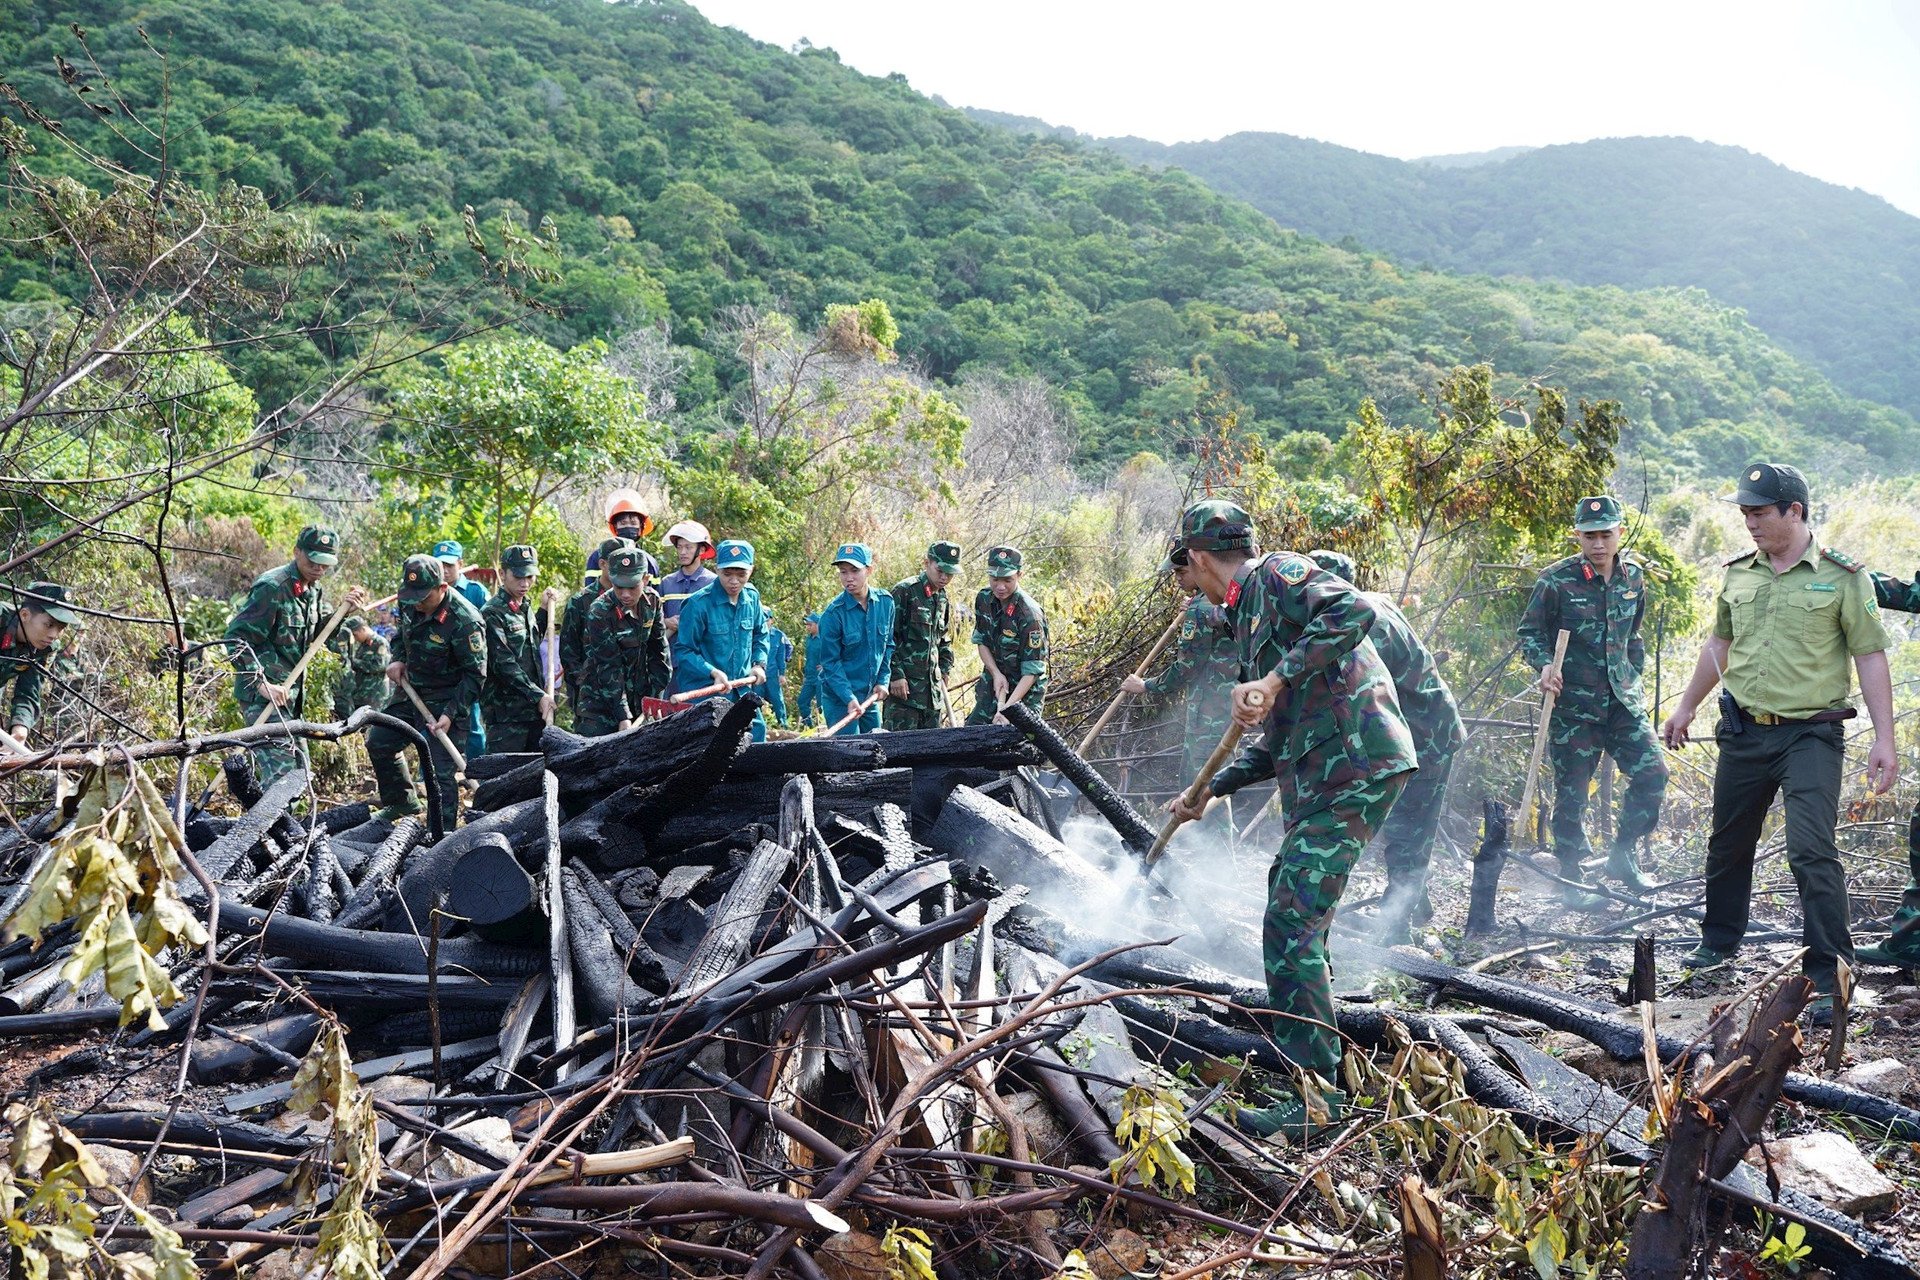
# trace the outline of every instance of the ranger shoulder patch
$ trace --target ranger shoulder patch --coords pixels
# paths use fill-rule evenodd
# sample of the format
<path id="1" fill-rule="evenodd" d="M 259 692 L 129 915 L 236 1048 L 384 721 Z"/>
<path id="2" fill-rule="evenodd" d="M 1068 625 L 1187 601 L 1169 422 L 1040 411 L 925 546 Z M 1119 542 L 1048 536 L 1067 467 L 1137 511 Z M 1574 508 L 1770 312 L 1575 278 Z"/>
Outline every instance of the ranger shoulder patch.
<path id="1" fill-rule="evenodd" d="M 477 631 L 468 633 L 469 648 L 474 653 L 485 653 L 485 640 L 483 635 Z"/>
<path id="2" fill-rule="evenodd" d="M 1305 557 L 1291 556 L 1286 558 L 1277 566 L 1276 571 L 1281 580 L 1291 586 L 1299 586 L 1312 571 L 1314 566 Z"/>
<path id="3" fill-rule="evenodd" d="M 1835 548 L 1822 546 L 1821 551 L 1821 556 L 1826 559 L 1851 573 L 1858 573 L 1864 568 L 1863 564 L 1846 553 Z"/>

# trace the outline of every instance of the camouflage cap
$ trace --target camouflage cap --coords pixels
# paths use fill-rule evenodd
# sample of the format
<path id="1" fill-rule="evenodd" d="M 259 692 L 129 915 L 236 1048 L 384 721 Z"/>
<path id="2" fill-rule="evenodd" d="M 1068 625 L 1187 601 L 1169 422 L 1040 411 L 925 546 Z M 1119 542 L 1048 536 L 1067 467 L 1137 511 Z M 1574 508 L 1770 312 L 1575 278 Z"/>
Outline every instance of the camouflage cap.
<path id="1" fill-rule="evenodd" d="M 1617 499 L 1609 495 L 1594 495 L 1581 498 L 1577 503 L 1571 525 L 1576 532 L 1592 532 L 1621 526 L 1624 522 L 1622 506 Z"/>
<path id="2" fill-rule="evenodd" d="M 71 626 L 77 621 L 77 615 L 69 606 L 72 602 L 70 591 L 65 585 L 48 581 L 37 581 L 29 584 L 21 594 L 21 604 L 39 609 L 54 621 Z"/>
<path id="3" fill-rule="evenodd" d="M 1214 551 L 1236 549 L 1251 549 L 1254 544 L 1254 532 L 1251 518 L 1242 506 L 1227 499 L 1212 498 L 1193 503 L 1182 515 L 1179 535 L 1182 545 L 1191 550 Z"/>
<path id="4" fill-rule="evenodd" d="M 1783 502 L 1799 502 L 1805 510 L 1810 501 L 1810 490 L 1805 475 L 1796 468 L 1785 464 L 1754 463 L 1742 470 L 1736 493 L 1730 501 L 1743 506 L 1770 505 Z"/>
<path id="5" fill-rule="evenodd" d="M 1322 570 L 1340 578 L 1350 584 L 1357 582 L 1357 566 L 1353 558 L 1344 553 L 1328 549 L 1318 549 L 1308 552 L 1308 557 Z"/>
<path id="6" fill-rule="evenodd" d="M 340 540 L 336 531 L 329 527 L 318 525 L 308 525 L 301 530 L 296 540 L 295 548 L 315 564 L 332 565 L 336 563 Z"/>
<path id="7" fill-rule="evenodd" d="M 538 553 L 534 546 L 526 544 L 518 544 L 507 547 L 501 554 L 501 564 L 504 571 L 518 577 L 532 576 L 538 572 Z"/>
<path id="8" fill-rule="evenodd" d="M 649 571 L 648 559 L 642 551 L 630 543 L 624 543 L 603 559 L 603 571 L 608 581 L 615 587 L 631 588 L 643 585 Z"/>
<path id="9" fill-rule="evenodd" d="M 751 543 L 744 540 L 725 540 L 716 547 L 716 568 L 743 567 L 750 568 L 755 564 L 754 551 Z"/>
<path id="10" fill-rule="evenodd" d="M 341 624 L 343 631 L 351 634 L 369 625 L 366 618 L 356 614 L 347 616 Z"/>
<path id="11" fill-rule="evenodd" d="M 1168 548 L 1157 572 L 1164 573 L 1171 573 L 1177 568 L 1185 568 L 1190 562 L 1187 550 L 1178 537 L 1171 537 L 1169 541 Z"/>
<path id="12" fill-rule="evenodd" d="M 402 582 L 398 591 L 398 598 L 401 603 L 412 604 L 419 602 L 444 583 L 444 576 L 440 561 L 430 554 L 415 554 L 407 558 L 403 566 Z"/>
<path id="13" fill-rule="evenodd" d="M 958 573 L 962 551 L 958 544 L 948 541 L 939 541 L 931 544 L 927 550 L 927 559 L 933 562 L 936 567 L 948 573 Z"/>
<path id="14" fill-rule="evenodd" d="M 624 545 L 632 545 L 629 540 L 617 537 L 608 537 L 601 542 L 598 549 L 599 558 L 604 565 L 605 558 Z"/>
<path id="15" fill-rule="evenodd" d="M 1023 557 L 1019 549 L 1008 545 L 999 545 L 989 549 L 987 556 L 989 576 L 995 578 L 1007 578 L 1019 573 L 1023 566 Z"/>

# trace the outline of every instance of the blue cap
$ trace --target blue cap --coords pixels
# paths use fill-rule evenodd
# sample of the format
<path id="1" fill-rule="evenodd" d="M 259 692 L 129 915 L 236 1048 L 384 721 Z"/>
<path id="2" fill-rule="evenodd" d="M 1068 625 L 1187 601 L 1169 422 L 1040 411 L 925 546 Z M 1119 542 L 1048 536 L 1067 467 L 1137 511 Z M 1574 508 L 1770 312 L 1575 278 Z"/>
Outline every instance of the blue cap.
<path id="1" fill-rule="evenodd" d="M 751 567 L 755 564 L 754 551 L 751 543 L 743 540 L 724 540 L 716 547 L 716 568 L 739 567 Z"/>
<path id="2" fill-rule="evenodd" d="M 434 544 L 431 554 L 434 558 L 443 562 L 458 562 L 463 558 L 464 548 L 460 542 L 453 540 L 445 540 Z"/>
<path id="3" fill-rule="evenodd" d="M 872 557 L 870 549 L 863 543 L 840 544 L 835 553 L 833 563 L 837 565 L 844 563 L 851 564 L 861 567 L 871 567 Z"/>

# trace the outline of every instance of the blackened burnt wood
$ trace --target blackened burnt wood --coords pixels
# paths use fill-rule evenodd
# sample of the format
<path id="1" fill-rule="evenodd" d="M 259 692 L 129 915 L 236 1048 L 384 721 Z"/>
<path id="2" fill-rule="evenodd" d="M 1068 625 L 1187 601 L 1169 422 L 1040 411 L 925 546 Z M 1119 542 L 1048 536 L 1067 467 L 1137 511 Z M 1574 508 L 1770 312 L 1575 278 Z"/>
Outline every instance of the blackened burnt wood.
<path id="1" fill-rule="evenodd" d="M 889 766 L 902 768 L 975 767 L 1002 770 L 1043 763 L 1045 759 L 1020 729 L 1010 724 L 986 725 L 890 732 L 879 738 Z"/>
<path id="2" fill-rule="evenodd" d="M 596 876 L 576 871 L 575 884 L 596 909 L 607 926 L 615 948 L 633 978 L 650 991 L 667 991 L 671 985 L 669 964 L 642 939 L 630 916 Z"/>
<path id="3" fill-rule="evenodd" d="M 340 969 L 308 970 L 276 967 L 276 972 L 298 981 L 303 991 L 318 1003 L 331 1007 L 358 1006 L 386 1010 L 426 1010 L 430 981 L 425 973 L 383 973 Z M 442 971 L 434 982 L 436 998 L 444 1009 L 462 1008 L 499 1010 L 509 1004 L 518 986 L 518 974 L 496 979 L 448 971 L 443 955 L 450 942 L 442 942 Z M 267 979 L 244 975 L 218 982 L 215 989 L 221 993 L 244 992 L 267 996 L 282 990 Z"/>
<path id="4" fill-rule="evenodd" d="M 646 856 L 655 867 L 675 864 L 693 847 L 723 839 L 742 826 L 758 821 L 777 826 L 783 777 L 732 778 L 713 789 L 698 805 L 676 806 L 671 796 L 662 796 L 652 803 L 667 819 L 646 841 Z M 863 818 L 877 803 L 891 803 L 905 807 L 911 800 L 912 772 L 906 769 L 885 769 L 877 771 L 822 775 L 813 780 L 816 815 L 830 812 Z M 605 870 L 618 870 L 635 864 L 622 848 L 598 849 L 575 843 L 578 831 L 571 822 L 563 834 L 563 846 L 571 855 L 575 850 Z"/>
<path id="5" fill-rule="evenodd" d="M 505 836 L 492 832 L 457 860 L 447 886 L 446 911 L 463 920 L 483 939 L 501 942 L 524 942 L 544 935 L 544 920 L 533 879 L 519 863 Z"/>
<path id="6" fill-rule="evenodd" d="M 1024 732 L 1048 759 L 1108 821 L 1129 847 L 1143 856 L 1156 843 L 1156 833 L 1122 796 L 1117 792 L 1040 717 L 1022 704 L 1014 704 L 1003 711 L 1009 723 Z"/>
<path id="7" fill-rule="evenodd" d="M 355 930 L 320 924 L 279 913 L 269 916 L 267 912 L 223 897 L 221 905 L 222 935 L 255 936 L 266 953 L 310 962 L 331 969 L 424 974 L 426 970 L 425 946 L 421 939 L 412 935 Z M 474 938 L 456 938 L 441 942 L 438 956 L 443 973 L 470 973 L 491 977 L 522 978 L 544 964 L 544 953 L 485 942 Z"/>
<path id="8" fill-rule="evenodd" d="M 687 964 L 675 988 L 675 995 L 696 991 L 734 969 L 747 954 L 767 904 L 794 860 L 793 850 L 772 842 L 761 842 L 718 905 L 708 914 L 709 928 Z"/>
<path id="9" fill-rule="evenodd" d="M 361 866 L 355 892 L 341 906 L 341 918 L 345 918 L 374 901 L 378 897 L 380 890 L 393 882 L 403 859 L 425 836 L 425 827 L 416 818 L 403 818 L 394 824 L 387 838 L 369 855 Z"/>
<path id="10" fill-rule="evenodd" d="M 225 879 L 234 872 L 239 862 L 285 814 L 288 807 L 308 789 L 308 775 L 304 770 L 296 768 L 276 782 L 212 845 L 199 855 L 199 861 L 210 877 L 216 881 Z"/>
<path id="11" fill-rule="evenodd" d="M 728 776 L 734 778 L 757 776 L 783 776 L 877 769 L 890 762 L 882 739 L 889 735 L 862 735 L 851 737 L 807 738 L 749 744 L 733 763 Z"/>
<path id="12" fill-rule="evenodd" d="M 193 1082 L 202 1085 L 240 1080 L 276 1067 L 277 1063 L 271 1056 L 247 1044 L 216 1038 L 196 1040 L 190 1051 L 188 1069 Z M 272 1019 L 263 1023 L 236 1028 L 252 1039 L 294 1056 L 303 1055 L 310 1047 L 322 1021 L 317 1015 L 302 1012 Z"/>
<path id="13" fill-rule="evenodd" d="M 1055 900 L 1101 901 L 1112 897 L 1109 877 L 1102 870 L 1010 808 L 1000 804 L 967 787 L 955 787 L 927 839 L 939 856 L 958 859 L 991 872 L 1002 884 L 1025 884 Z"/>
<path id="14" fill-rule="evenodd" d="M 512 848 L 531 861 L 544 857 L 546 841 L 542 802 L 535 798 L 489 814 L 410 856 L 398 887 L 399 901 L 388 917 L 388 926 L 395 931 L 409 930 L 423 937 L 429 932 L 430 911 L 450 887 L 455 868 L 465 854 L 491 835 L 503 836 Z"/>
<path id="15" fill-rule="evenodd" d="M 478 784 L 503 775 L 530 764 L 543 764 L 544 756 L 538 752 L 507 753 L 501 752 L 477 757 L 468 762 L 467 776 Z"/>
<path id="16" fill-rule="evenodd" d="M 645 786 L 663 781 L 715 747 L 715 738 L 730 718 L 738 730 L 717 747 L 728 763 L 743 749 L 758 700 L 743 698 L 736 701 L 721 699 L 700 703 L 659 720 L 641 722 L 629 730 L 598 738 L 583 738 L 553 726 L 544 731 L 541 744 L 549 768 L 560 778 L 563 801 L 582 796 L 600 796 L 623 787 Z M 738 709 L 751 700 L 752 707 Z"/>
<path id="17" fill-rule="evenodd" d="M 562 869 L 561 878 L 576 998 L 591 1023 L 604 1022 L 628 1004 L 644 994 L 630 978 L 616 948 L 609 925 L 582 888 L 580 872 L 570 866 Z"/>
<path id="18" fill-rule="evenodd" d="M 1617 1020 L 1609 1010 L 1529 984 L 1466 972 L 1404 947 L 1385 950 L 1357 942 L 1348 942 L 1354 961 L 1376 968 L 1387 968 L 1445 988 L 1448 994 L 1477 1005 L 1537 1021 L 1552 1029 L 1578 1035 L 1597 1045 L 1621 1062 L 1642 1060 L 1642 1031 L 1638 1024 Z M 1793 1101 L 1867 1119 L 1887 1139 L 1899 1141 L 1920 1141 L 1920 1111 L 1866 1092 L 1798 1072 L 1787 1073 L 1783 1095 Z M 1663 1060 L 1671 1064 L 1687 1051 L 1689 1044 L 1667 1033 L 1657 1033 L 1657 1045 Z"/>
<path id="19" fill-rule="evenodd" d="M 372 807 L 368 802 L 360 801 L 326 809 L 317 815 L 314 824 L 330 835 L 337 835 L 367 823 L 371 817 Z"/>

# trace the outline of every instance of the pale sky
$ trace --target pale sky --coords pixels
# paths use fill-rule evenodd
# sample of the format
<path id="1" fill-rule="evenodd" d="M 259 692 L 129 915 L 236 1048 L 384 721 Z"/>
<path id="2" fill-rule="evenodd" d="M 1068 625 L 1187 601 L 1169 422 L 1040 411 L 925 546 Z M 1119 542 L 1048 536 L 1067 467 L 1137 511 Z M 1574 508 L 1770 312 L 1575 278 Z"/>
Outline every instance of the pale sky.
<path id="1" fill-rule="evenodd" d="M 1864 189 L 1920 215 L 1920 0 L 1605 0 L 1418 0 L 1265 0 L 1195 0 L 1155 6 L 1074 0 L 692 0 L 709 19 L 787 48 L 803 37 L 869 75 L 903 73 L 916 89 L 949 102 L 1033 116 L 1100 136 L 1132 134 L 1164 142 L 1212 139 L 1243 130 L 1284 132 L 1399 157 L 1642 135 L 1679 135 L 1743 147 L 1828 182 Z"/>

